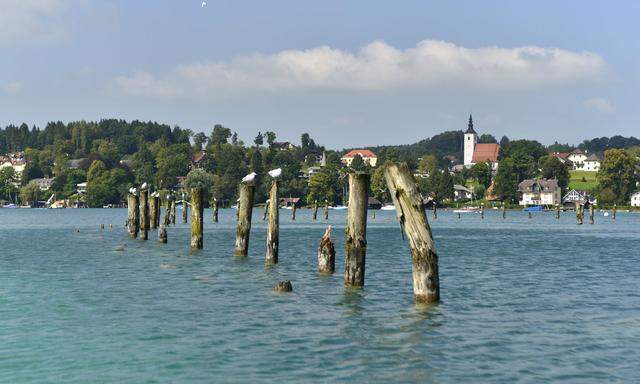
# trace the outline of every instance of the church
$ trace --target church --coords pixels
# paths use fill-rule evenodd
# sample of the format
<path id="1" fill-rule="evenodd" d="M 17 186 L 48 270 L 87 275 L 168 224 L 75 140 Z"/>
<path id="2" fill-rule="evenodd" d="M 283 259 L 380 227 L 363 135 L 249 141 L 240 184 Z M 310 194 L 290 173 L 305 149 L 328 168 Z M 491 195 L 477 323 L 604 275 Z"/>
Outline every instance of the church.
<path id="1" fill-rule="evenodd" d="M 474 129 L 472 116 L 470 115 L 468 124 L 468 128 L 465 132 L 464 137 L 464 166 L 468 168 L 472 167 L 475 163 L 486 162 L 490 164 L 492 171 L 497 171 L 498 165 L 498 156 L 500 149 L 500 145 L 496 143 L 478 143 L 478 135 Z"/>

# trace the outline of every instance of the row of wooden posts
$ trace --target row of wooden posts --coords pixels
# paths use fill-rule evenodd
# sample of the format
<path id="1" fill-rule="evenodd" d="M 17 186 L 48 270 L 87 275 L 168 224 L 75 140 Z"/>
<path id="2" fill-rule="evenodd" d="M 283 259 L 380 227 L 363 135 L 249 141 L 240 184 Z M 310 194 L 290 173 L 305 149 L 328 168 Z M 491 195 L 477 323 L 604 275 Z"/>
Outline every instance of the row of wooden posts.
<path id="1" fill-rule="evenodd" d="M 396 214 L 402 230 L 408 241 L 411 254 L 414 298 L 416 302 L 431 303 L 439 301 L 440 293 L 437 254 L 421 196 L 409 168 L 405 164 L 389 165 L 385 171 L 385 179 L 396 209 Z M 370 175 L 363 173 L 351 173 L 349 177 L 349 196 L 346 231 L 344 282 L 345 286 L 359 287 L 364 286 L 367 244 L 366 233 Z M 148 240 L 148 230 L 158 228 L 158 238 L 161 243 L 167 243 L 167 226 L 175 223 L 176 198 L 173 194 L 167 197 L 164 225 L 160 225 L 160 201 L 158 193 L 149 194 L 147 189 L 133 190 L 128 197 L 128 213 L 127 224 L 129 236 Z M 234 255 L 244 257 L 248 255 L 255 188 L 253 181 L 240 182 Z M 265 212 L 268 222 L 265 264 L 278 264 L 279 243 L 278 178 L 273 178 L 269 192 L 269 197 Z M 183 213 L 183 222 L 187 222 L 187 208 L 191 205 L 191 250 L 203 249 L 203 193 L 201 188 L 190 188 L 190 204 L 182 195 Z M 335 248 L 331 238 L 331 227 L 329 226 L 320 240 L 317 252 L 319 273 L 335 273 Z M 214 201 L 214 223 L 218 218 L 218 202 Z M 317 219 L 318 203 L 315 202 L 312 217 Z M 328 202 L 325 201 L 324 214 L 328 220 Z M 295 221 L 295 205 L 291 216 Z"/>

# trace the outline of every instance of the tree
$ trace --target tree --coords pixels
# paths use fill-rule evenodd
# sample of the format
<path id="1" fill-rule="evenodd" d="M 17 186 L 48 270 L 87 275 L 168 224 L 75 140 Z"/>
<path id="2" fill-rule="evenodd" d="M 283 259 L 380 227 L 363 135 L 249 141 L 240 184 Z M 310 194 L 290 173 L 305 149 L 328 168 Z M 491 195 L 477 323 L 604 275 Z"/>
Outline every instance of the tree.
<path id="1" fill-rule="evenodd" d="M 264 138 L 261 132 L 258 132 L 258 134 L 254 140 L 254 144 L 258 147 L 262 146 L 264 143 Z"/>
<path id="2" fill-rule="evenodd" d="M 377 167 L 374 171 L 371 177 L 371 193 L 374 197 L 382 202 L 387 202 L 391 201 L 391 197 L 389 193 L 384 174 L 387 165 L 386 163 L 381 166 Z"/>
<path id="3" fill-rule="evenodd" d="M 20 196 L 23 204 L 33 206 L 40 200 L 41 191 L 39 185 L 34 182 L 30 182 L 25 186 L 21 188 L 20 192 Z"/>
<path id="4" fill-rule="evenodd" d="M 201 150 L 206 146 L 207 138 L 206 134 L 202 132 L 197 132 L 193 137 L 194 144 L 197 150 Z"/>
<path id="5" fill-rule="evenodd" d="M 214 145 L 218 145 L 227 143 L 229 138 L 232 136 L 230 129 L 223 126 L 219 124 L 215 125 L 211 136 L 210 143 Z"/>
<path id="6" fill-rule="evenodd" d="M 367 170 L 367 166 L 362 157 L 358 154 L 356 154 L 353 159 L 350 165 L 350 168 L 355 171 L 365 171 Z"/>
<path id="7" fill-rule="evenodd" d="M 339 178 L 339 173 L 336 167 L 327 166 L 317 173 L 312 176 L 309 182 L 307 197 L 307 202 L 311 203 L 315 201 L 321 202 L 326 199 L 331 203 L 337 203 L 341 192 L 341 186 Z"/>
<path id="8" fill-rule="evenodd" d="M 418 166 L 418 170 L 422 173 L 432 175 L 437 169 L 438 163 L 437 159 L 435 155 L 424 155 L 421 159 L 419 164 Z"/>
<path id="9" fill-rule="evenodd" d="M 175 185 L 177 181 L 177 177 L 184 176 L 187 174 L 191 165 L 191 147 L 187 144 L 174 144 L 159 151 L 156 157 L 157 172 L 156 173 L 156 185 L 163 187 L 171 187 Z"/>
<path id="10" fill-rule="evenodd" d="M 485 162 L 481 162 L 473 165 L 472 169 L 472 175 L 485 189 L 488 188 L 491 183 L 491 168 L 489 164 Z"/>
<path id="11" fill-rule="evenodd" d="M 497 143 L 497 141 L 496 139 L 493 135 L 489 134 L 483 134 L 478 137 L 478 143 Z"/>
<path id="12" fill-rule="evenodd" d="M 90 182 L 96 179 L 102 175 L 107 169 L 105 163 L 100 160 L 94 160 L 91 164 L 91 165 L 87 173 L 87 178 L 89 182 Z"/>
<path id="13" fill-rule="evenodd" d="M 570 175 L 566 165 L 561 162 L 557 157 L 553 156 L 547 156 L 546 158 L 542 158 L 542 177 L 548 179 L 555 179 L 558 181 L 558 185 L 562 188 L 562 191 L 566 191 L 570 179 Z"/>
<path id="14" fill-rule="evenodd" d="M 504 201 L 515 202 L 517 197 L 518 179 L 518 174 L 513 159 L 507 158 L 500 162 L 495 179 L 495 186 L 494 193 Z"/>
<path id="15" fill-rule="evenodd" d="M 214 175 L 201 169 L 195 168 L 190 171 L 186 176 L 185 185 L 186 188 L 201 188 L 203 192 L 203 196 L 205 197 L 205 205 L 208 200 L 208 196 L 210 196 L 213 191 L 214 179 Z"/>
<path id="16" fill-rule="evenodd" d="M 453 178 L 448 170 L 444 170 L 439 178 L 438 183 L 436 195 L 438 201 L 451 200 L 454 196 L 454 189 Z"/>
<path id="17" fill-rule="evenodd" d="M 502 137 L 499 144 L 500 144 L 501 148 L 502 147 L 506 145 L 510 142 L 509 138 L 506 136 L 502 136 Z"/>
<path id="18" fill-rule="evenodd" d="M 303 133 L 301 136 L 301 148 L 304 150 L 308 148 L 309 148 L 310 139 L 310 135 L 307 133 Z"/>
<path id="19" fill-rule="evenodd" d="M 271 131 L 266 131 L 265 134 L 268 146 L 271 148 L 276 139 L 276 135 L 275 133 Z"/>
<path id="20" fill-rule="evenodd" d="M 17 184 L 19 180 L 16 174 L 14 169 L 11 167 L 0 168 L 0 199 L 14 200 L 14 196 L 17 191 Z"/>
<path id="21" fill-rule="evenodd" d="M 598 172 L 597 177 L 599 183 L 599 187 L 601 192 L 609 188 L 616 197 L 616 202 L 620 204 L 626 204 L 629 200 L 631 194 L 635 188 L 636 182 L 635 174 L 636 160 L 627 151 L 620 149 L 611 149 L 604 152 L 604 159 Z"/>

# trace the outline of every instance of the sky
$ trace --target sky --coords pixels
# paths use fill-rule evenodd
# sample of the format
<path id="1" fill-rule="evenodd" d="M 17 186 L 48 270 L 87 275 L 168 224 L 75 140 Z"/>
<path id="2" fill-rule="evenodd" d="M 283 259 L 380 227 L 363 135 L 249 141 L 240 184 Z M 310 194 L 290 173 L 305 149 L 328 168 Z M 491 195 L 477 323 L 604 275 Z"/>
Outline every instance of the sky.
<path id="1" fill-rule="evenodd" d="M 587 138 L 617 135 L 638 135 L 640 87 L 639 1 L 482 1 L 272 0 L 207 0 L 205 5 L 199 0 L 0 0 L 0 125 L 25 123 L 42 127 L 49 121 L 98 120 L 104 118 L 151 120 L 210 134 L 214 124 L 222 124 L 237 132 L 245 142 L 252 142 L 258 131 L 275 131 L 279 140 L 298 142 L 301 134 L 307 131 L 316 142 L 336 149 L 376 145 L 412 143 L 447 130 L 465 130 L 469 113 L 473 114 L 476 131 L 501 137 L 534 139 L 546 144 L 556 141 L 576 144 Z"/>

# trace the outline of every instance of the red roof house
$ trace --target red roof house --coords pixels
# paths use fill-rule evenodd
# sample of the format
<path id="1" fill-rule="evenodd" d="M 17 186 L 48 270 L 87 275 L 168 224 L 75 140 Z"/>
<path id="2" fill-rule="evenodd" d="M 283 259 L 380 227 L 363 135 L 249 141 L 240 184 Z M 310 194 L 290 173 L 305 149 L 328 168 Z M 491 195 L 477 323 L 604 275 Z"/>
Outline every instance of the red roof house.
<path id="1" fill-rule="evenodd" d="M 500 145 L 495 143 L 483 143 L 476 145 L 474 150 L 472 159 L 472 163 L 488 162 L 495 163 L 498 161 L 498 156 L 500 148 Z"/>

